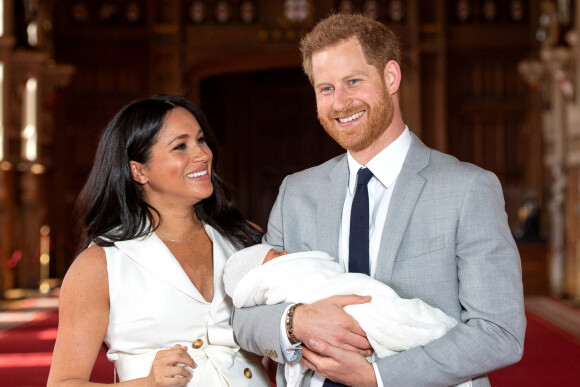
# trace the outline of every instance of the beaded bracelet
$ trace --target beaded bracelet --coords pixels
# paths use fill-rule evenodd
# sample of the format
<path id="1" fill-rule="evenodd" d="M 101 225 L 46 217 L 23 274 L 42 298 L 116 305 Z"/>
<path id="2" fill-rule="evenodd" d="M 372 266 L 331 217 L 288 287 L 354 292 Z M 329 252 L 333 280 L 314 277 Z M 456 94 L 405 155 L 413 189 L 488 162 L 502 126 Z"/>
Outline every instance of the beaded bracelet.
<path id="1" fill-rule="evenodd" d="M 293 319 L 295 310 L 298 306 L 303 305 L 302 303 L 298 303 L 293 305 L 289 308 L 286 318 L 286 328 L 287 330 L 290 343 L 293 345 L 300 343 L 300 339 L 299 341 L 294 335 L 293 330 Z"/>

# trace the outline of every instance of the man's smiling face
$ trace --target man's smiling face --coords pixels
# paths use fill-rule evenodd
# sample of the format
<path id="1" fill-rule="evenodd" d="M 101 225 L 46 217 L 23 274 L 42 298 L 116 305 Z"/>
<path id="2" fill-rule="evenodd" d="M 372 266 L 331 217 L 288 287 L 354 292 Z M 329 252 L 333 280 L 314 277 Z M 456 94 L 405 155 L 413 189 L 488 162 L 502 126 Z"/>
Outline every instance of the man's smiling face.
<path id="1" fill-rule="evenodd" d="M 359 152 L 367 148 L 377 140 L 387 130 L 393 119 L 394 108 L 392 97 L 386 86 L 384 75 L 367 62 L 360 44 L 355 37 L 312 54 L 312 70 L 319 120 L 329 135 L 344 148 L 352 152 Z"/>

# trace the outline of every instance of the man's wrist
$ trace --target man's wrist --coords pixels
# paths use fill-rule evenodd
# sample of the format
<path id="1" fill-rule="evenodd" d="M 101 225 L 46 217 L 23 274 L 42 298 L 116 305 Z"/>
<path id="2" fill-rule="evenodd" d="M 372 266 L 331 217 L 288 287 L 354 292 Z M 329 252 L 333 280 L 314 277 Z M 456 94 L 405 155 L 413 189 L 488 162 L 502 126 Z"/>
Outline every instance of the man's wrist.
<path id="1" fill-rule="evenodd" d="M 286 317 L 289 309 L 292 304 L 288 304 L 280 320 L 279 325 L 280 348 L 282 355 L 282 359 L 274 359 L 281 363 L 291 362 L 291 363 L 299 361 L 302 357 L 301 350 L 301 343 L 294 345 L 291 344 L 288 338 L 286 327 Z"/>
<path id="2" fill-rule="evenodd" d="M 294 345 L 300 343 L 300 340 L 296 338 L 295 334 L 294 333 L 294 318 L 296 309 L 300 306 L 304 304 L 301 303 L 296 303 L 298 304 L 295 304 L 290 307 L 286 316 L 286 332 L 289 340 L 292 345 Z"/>

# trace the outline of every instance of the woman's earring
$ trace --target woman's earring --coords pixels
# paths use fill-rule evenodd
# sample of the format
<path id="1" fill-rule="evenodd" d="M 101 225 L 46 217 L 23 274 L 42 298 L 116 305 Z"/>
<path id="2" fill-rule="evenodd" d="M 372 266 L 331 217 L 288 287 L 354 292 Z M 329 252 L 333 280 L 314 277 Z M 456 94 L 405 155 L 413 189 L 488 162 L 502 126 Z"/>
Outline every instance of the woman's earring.
<path id="1" fill-rule="evenodd" d="M 146 179 L 142 179 L 141 182 L 143 184 L 147 183 L 147 180 Z"/>

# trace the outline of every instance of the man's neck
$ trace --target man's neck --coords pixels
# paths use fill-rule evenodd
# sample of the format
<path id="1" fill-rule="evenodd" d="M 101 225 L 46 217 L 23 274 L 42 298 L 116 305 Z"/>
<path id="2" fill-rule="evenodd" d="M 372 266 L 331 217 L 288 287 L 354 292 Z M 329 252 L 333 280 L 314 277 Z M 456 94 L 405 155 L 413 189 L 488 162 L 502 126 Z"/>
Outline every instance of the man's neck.
<path id="1" fill-rule="evenodd" d="M 360 164 L 364 166 L 379 153 L 399 137 L 403 132 L 405 128 L 405 125 L 401 118 L 393 121 L 387 130 L 368 147 L 361 151 L 355 152 L 349 151 L 350 155 Z"/>

